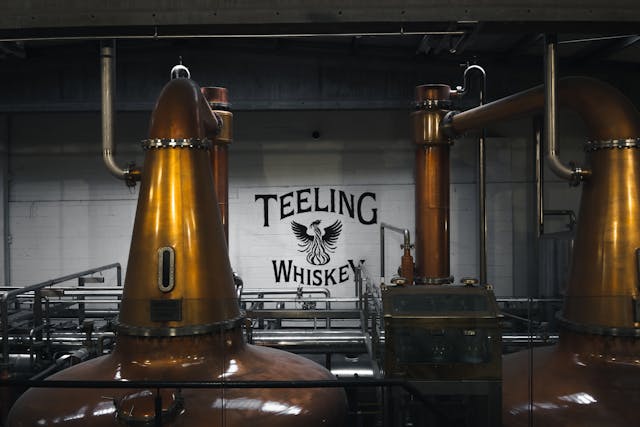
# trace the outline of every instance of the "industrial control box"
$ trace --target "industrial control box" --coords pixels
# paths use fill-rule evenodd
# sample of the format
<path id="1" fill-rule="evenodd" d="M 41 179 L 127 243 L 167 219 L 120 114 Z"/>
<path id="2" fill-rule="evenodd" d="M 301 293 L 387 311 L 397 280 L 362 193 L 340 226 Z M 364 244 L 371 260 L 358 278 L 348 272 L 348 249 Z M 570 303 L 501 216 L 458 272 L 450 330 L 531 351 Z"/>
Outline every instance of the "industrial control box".
<path id="1" fill-rule="evenodd" d="M 385 336 L 384 364 L 385 378 L 406 379 L 435 407 L 449 407 L 448 414 L 458 414 L 462 418 L 459 425 L 490 426 L 501 425 L 501 408 L 502 346 L 499 311 L 493 291 L 489 288 L 476 286 L 432 285 L 416 285 L 412 286 L 385 286 L 382 290 Z M 418 404 L 408 396 L 398 392 L 389 397 L 390 406 L 395 409 L 394 420 L 390 420 L 392 425 L 407 425 L 407 419 L 397 420 L 398 414 L 411 417 L 410 423 L 414 425 L 439 425 L 437 411 L 430 411 L 427 406 Z"/>

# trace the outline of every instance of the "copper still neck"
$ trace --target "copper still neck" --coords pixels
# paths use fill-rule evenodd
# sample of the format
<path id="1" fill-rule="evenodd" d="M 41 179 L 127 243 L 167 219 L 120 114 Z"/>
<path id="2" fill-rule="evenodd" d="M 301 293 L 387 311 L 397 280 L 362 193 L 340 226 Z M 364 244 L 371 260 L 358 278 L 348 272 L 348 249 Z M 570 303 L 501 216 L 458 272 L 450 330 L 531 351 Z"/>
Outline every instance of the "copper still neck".
<path id="1" fill-rule="evenodd" d="M 416 110 L 411 116 L 413 124 L 415 151 L 415 221 L 416 225 L 415 254 L 416 267 L 415 280 L 416 284 L 441 284 L 450 283 L 454 280 L 450 275 L 449 240 L 449 191 L 450 169 L 449 158 L 451 141 L 439 128 L 450 104 L 451 90 L 447 85 L 424 85 L 416 87 Z"/>
<path id="2" fill-rule="evenodd" d="M 180 78 L 169 82 L 163 90 L 152 114 L 150 136 L 145 143 L 145 172 L 142 180 L 131 245 L 120 316 L 120 332 L 127 335 L 160 336 L 193 335 L 232 326 L 240 316 L 219 211 L 215 197 L 214 184 L 210 163 L 208 136 L 218 134 L 218 122 L 197 86 L 191 80 Z"/>
<path id="3" fill-rule="evenodd" d="M 209 136 L 213 144 L 211 150 L 211 161 L 215 190 L 222 222 L 225 234 L 227 245 L 229 241 L 228 219 L 228 148 L 233 140 L 233 114 L 230 110 L 230 106 L 227 89 L 222 87 L 203 87 L 201 90 L 210 107 L 214 113 L 219 119 L 220 127 L 217 133 Z"/>

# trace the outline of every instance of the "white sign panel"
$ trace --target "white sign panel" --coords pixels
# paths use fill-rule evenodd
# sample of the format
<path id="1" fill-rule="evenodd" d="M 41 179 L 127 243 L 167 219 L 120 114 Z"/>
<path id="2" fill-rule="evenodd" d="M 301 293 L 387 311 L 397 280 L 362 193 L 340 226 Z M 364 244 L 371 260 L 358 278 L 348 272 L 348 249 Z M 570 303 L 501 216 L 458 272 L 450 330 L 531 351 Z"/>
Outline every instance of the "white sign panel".
<path id="1" fill-rule="evenodd" d="M 350 296 L 353 292 L 354 271 L 360 261 L 376 256 L 379 249 L 379 205 L 376 192 L 364 187 L 315 186 L 311 187 L 273 187 L 239 190 L 238 200 L 231 218 L 235 232 L 231 234 L 232 262 L 242 276 L 247 287 L 267 288 L 309 286 L 340 288 L 348 288 L 349 292 L 336 292 Z M 234 250 L 234 239 L 238 239 L 240 246 Z"/>

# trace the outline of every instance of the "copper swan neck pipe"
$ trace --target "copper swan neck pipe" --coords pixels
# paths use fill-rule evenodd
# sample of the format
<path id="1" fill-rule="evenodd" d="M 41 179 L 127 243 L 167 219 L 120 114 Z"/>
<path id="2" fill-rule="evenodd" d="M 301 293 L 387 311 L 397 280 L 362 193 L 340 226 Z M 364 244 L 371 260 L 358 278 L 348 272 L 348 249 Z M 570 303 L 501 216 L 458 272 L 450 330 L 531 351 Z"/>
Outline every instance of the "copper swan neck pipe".
<path id="1" fill-rule="evenodd" d="M 561 105 L 565 105 L 578 113 L 583 119 L 587 127 L 590 140 L 597 141 L 603 140 L 636 138 L 640 133 L 640 115 L 628 98 L 616 89 L 605 83 L 592 78 L 584 77 L 569 77 L 558 80 L 558 99 Z M 453 134 L 458 135 L 470 130 L 480 128 L 507 119 L 541 110 L 544 106 L 544 85 L 540 85 L 490 103 L 456 114 L 450 119 L 449 128 Z"/>

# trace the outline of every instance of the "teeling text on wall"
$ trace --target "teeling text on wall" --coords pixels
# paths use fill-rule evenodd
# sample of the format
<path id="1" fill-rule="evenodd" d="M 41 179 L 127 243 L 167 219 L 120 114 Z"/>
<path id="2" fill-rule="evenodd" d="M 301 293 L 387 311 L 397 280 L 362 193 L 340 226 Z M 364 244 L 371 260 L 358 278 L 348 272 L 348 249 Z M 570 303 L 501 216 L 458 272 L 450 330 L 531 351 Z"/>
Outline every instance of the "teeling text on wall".
<path id="1" fill-rule="evenodd" d="M 274 228 L 274 235 L 289 235 L 291 257 L 284 259 L 271 259 L 274 283 L 283 285 L 290 284 L 309 286 L 327 286 L 341 284 L 349 281 L 357 265 L 352 259 L 360 256 L 357 252 L 350 254 L 352 258 L 335 265 L 332 259 L 341 246 L 357 251 L 357 247 L 346 244 L 351 233 L 361 232 L 360 227 L 374 225 L 378 223 L 378 211 L 375 192 L 365 191 L 355 194 L 334 188 L 318 187 L 310 187 L 279 193 L 255 194 L 254 201 L 262 207 L 262 228 Z M 286 253 L 288 248 L 277 248 L 282 253 Z"/>

